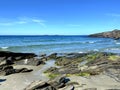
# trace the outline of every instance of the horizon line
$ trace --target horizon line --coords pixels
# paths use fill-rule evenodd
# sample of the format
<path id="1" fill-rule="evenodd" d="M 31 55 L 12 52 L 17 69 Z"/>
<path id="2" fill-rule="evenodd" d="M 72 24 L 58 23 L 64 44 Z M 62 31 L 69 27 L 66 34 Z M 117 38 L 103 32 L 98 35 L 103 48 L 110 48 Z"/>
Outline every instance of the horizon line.
<path id="1" fill-rule="evenodd" d="M 88 36 L 88 34 L 75 35 L 55 35 L 57 34 L 49 35 L 26 35 L 28 34 L 23 35 L 19 35 L 15 34 L 17 35 L 0 35 L 1 36 Z M 89 35 L 90 35 L 90 34 L 89 33 Z"/>

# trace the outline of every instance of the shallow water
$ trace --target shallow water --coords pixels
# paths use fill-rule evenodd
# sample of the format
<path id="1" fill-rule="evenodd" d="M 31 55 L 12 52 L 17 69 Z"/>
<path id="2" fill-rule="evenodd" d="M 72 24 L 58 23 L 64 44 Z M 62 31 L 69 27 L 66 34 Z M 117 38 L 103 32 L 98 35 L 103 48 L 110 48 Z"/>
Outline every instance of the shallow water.
<path id="1" fill-rule="evenodd" d="M 120 40 L 115 40 L 108 38 L 93 38 L 86 36 L 0 36 L 0 50 L 8 51 L 21 52 L 32 52 L 37 54 L 41 54 L 45 53 L 48 54 L 57 52 L 58 53 L 62 53 L 81 52 L 96 51 L 100 51 L 115 52 L 120 53 Z"/>
<path id="2" fill-rule="evenodd" d="M 39 76 L 40 74 L 43 76 L 40 77 L 44 76 L 47 77 L 43 74 L 41 74 L 41 72 L 42 73 L 46 70 L 51 67 L 54 67 L 55 65 L 55 60 L 51 60 L 47 61 L 45 65 L 40 69 L 37 71 L 33 72 L 34 75 Z"/>

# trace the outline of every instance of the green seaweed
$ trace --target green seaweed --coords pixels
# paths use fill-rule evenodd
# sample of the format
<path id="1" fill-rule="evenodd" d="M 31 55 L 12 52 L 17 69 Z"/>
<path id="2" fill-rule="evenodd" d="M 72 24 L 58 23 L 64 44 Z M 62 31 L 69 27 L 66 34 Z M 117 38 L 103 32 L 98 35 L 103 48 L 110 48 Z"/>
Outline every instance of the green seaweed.
<path id="1" fill-rule="evenodd" d="M 74 75 L 81 76 L 90 76 L 90 73 L 88 72 L 82 72 Z"/>
<path id="2" fill-rule="evenodd" d="M 108 57 L 108 60 L 115 61 L 119 59 L 120 59 L 120 56 L 114 55 L 112 55 Z"/>
<path id="3" fill-rule="evenodd" d="M 53 79 L 57 77 L 58 75 L 59 77 L 59 74 L 51 73 L 47 73 L 47 76 L 51 79 Z"/>

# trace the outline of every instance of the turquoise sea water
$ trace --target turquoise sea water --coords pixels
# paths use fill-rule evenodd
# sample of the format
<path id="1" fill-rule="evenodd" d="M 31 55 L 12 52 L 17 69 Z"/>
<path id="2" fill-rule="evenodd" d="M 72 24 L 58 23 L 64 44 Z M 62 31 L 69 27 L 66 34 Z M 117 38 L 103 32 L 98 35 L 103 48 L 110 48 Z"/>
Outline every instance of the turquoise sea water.
<path id="1" fill-rule="evenodd" d="M 120 53 L 120 40 L 116 40 L 118 41 L 108 38 L 93 38 L 86 36 L 55 36 L 49 36 L 45 35 L 47 36 L 0 36 L 0 50 L 6 51 L 23 52 L 32 52 L 37 54 L 41 54 L 46 53 L 48 54 L 56 52 L 58 53 L 62 53 L 77 52 L 82 53 L 80 52 L 97 51 L 104 51 L 111 52 Z"/>

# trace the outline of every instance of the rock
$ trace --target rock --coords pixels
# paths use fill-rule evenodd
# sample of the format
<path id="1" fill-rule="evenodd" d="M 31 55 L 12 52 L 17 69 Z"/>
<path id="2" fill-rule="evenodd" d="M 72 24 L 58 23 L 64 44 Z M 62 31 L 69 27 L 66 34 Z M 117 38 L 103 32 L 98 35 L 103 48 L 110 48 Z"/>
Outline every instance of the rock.
<path id="1" fill-rule="evenodd" d="M 65 56 L 60 56 L 60 57 L 56 59 L 55 64 L 61 66 L 59 67 L 52 67 L 45 71 L 45 73 L 49 73 L 47 74 L 52 77 L 56 77 L 63 74 L 72 75 L 86 76 L 90 77 L 88 76 L 98 75 L 102 73 L 107 70 L 108 71 L 112 72 L 112 70 L 106 68 L 109 68 L 110 66 L 114 66 L 114 69 L 119 70 L 120 70 L 120 67 L 117 66 L 120 66 L 120 56 L 110 53 L 100 52 L 88 52 L 88 53 L 81 55 L 83 54 L 78 54 L 74 53 L 66 54 L 68 56 L 63 55 Z M 116 74 L 117 78 L 119 78 L 120 76 L 119 74 Z M 86 63 L 83 63 L 84 62 Z"/>
<path id="2" fill-rule="evenodd" d="M 15 73 L 15 68 L 14 70 L 13 66 L 7 66 L 3 68 L 3 71 L 5 71 L 5 75 L 9 75 Z"/>
<path id="3" fill-rule="evenodd" d="M 41 65 L 45 64 L 45 62 L 41 60 L 39 60 L 36 64 L 36 66 L 40 65 L 43 64 Z"/>
<path id="4" fill-rule="evenodd" d="M 9 69 L 13 69 L 13 66 L 5 66 L 5 68 L 4 66 L 2 70 L 4 70 L 4 71 Z"/>
<path id="5" fill-rule="evenodd" d="M 104 89 L 107 90 L 120 90 L 120 89 Z"/>
<path id="6" fill-rule="evenodd" d="M 115 38 L 113 39 L 118 40 L 120 37 L 120 30 L 116 29 L 115 30 L 107 32 L 98 33 L 89 35 L 91 37 L 98 37 L 111 38 Z"/>
<path id="7" fill-rule="evenodd" d="M 15 58 L 19 57 L 21 59 L 32 58 L 36 56 L 38 56 L 33 53 L 18 53 L 6 51 L 0 51 L 0 57 L 6 57 L 6 58 L 10 57 Z"/>
<path id="8" fill-rule="evenodd" d="M 64 84 L 68 82 L 66 79 L 66 77 L 62 77 L 59 79 L 59 83 L 64 83 Z"/>
<path id="9" fill-rule="evenodd" d="M 42 56 L 41 61 L 45 61 L 43 62 L 47 61 L 47 57 L 43 57 Z"/>
<path id="10" fill-rule="evenodd" d="M 114 65 L 112 66 L 111 66 L 105 69 L 106 74 L 111 77 L 113 78 L 118 82 L 120 82 L 120 65 Z"/>
<path id="11" fill-rule="evenodd" d="M 0 58 L 2 58 L 1 62 L 3 62 L 4 59 L 6 61 L 6 65 L 11 65 L 15 63 L 16 65 L 16 62 L 20 62 L 18 61 L 23 62 L 21 61 L 25 62 L 22 60 L 26 59 L 24 60 L 28 59 L 33 58 L 36 56 L 38 56 L 33 53 L 18 53 L 6 51 L 0 51 Z M 26 64 L 24 63 L 23 63 L 21 64 Z M 4 57 L 4 58 L 3 59 L 3 57 Z"/>
<path id="12" fill-rule="evenodd" d="M 48 55 L 44 54 L 41 54 L 40 57 L 46 57 Z"/>
<path id="13" fill-rule="evenodd" d="M 0 62 L 5 60 L 7 58 L 4 56 L 2 57 L 0 57 Z"/>
<path id="14" fill-rule="evenodd" d="M 70 90 L 74 90 L 75 89 L 74 85 Z"/>
<path id="15" fill-rule="evenodd" d="M 14 64 L 14 60 L 16 60 L 12 57 L 10 57 L 6 59 L 6 64 L 9 65 Z"/>
<path id="16" fill-rule="evenodd" d="M 39 81 L 36 81 L 32 82 L 29 86 L 24 89 L 27 90 L 34 90 L 42 86 L 47 86 L 49 85 L 45 83 L 47 82 Z"/>
<path id="17" fill-rule="evenodd" d="M 49 59 L 56 59 L 57 57 L 57 53 L 54 53 L 50 55 L 46 58 Z"/>
<path id="18" fill-rule="evenodd" d="M 34 71 L 33 70 L 33 69 L 21 68 L 23 69 L 19 69 L 19 72 L 23 73 L 28 72 Z"/>
<path id="19" fill-rule="evenodd" d="M 60 77 L 56 79 L 51 81 L 46 82 L 42 81 L 38 81 L 32 82 L 29 86 L 24 89 L 26 90 L 59 90 L 61 88 L 65 87 L 65 86 L 67 82 L 66 83 L 66 78 L 65 77 L 61 77 L 60 79 Z"/>
<path id="20" fill-rule="evenodd" d="M 51 67 L 44 72 L 46 73 L 53 73 L 57 72 L 58 68 L 55 67 Z"/>
<path id="21" fill-rule="evenodd" d="M 15 57 L 15 61 L 16 59 L 17 61 L 23 59 L 23 57 L 21 56 L 17 56 L 19 57 Z"/>
<path id="22" fill-rule="evenodd" d="M 58 90 L 56 89 L 48 84 L 48 83 L 41 81 L 34 81 L 36 82 L 32 82 L 27 88 L 24 89 L 27 90 Z"/>
<path id="23" fill-rule="evenodd" d="M 12 66 L 6 65 L 4 67 L 3 65 L 0 69 L 0 75 L 8 75 L 18 73 L 22 73 L 34 71 L 31 69 L 24 68 L 20 69 L 16 69 Z"/>
<path id="24" fill-rule="evenodd" d="M 49 84 L 56 88 L 58 90 L 60 88 L 62 88 L 66 86 L 66 85 L 70 80 L 71 79 L 64 77 L 66 76 L 58 76 L 60 77 L 56 77 L 54 80 L 50 81 L 49 80 Z"/>
<path id="25" fill-rule="evenodd" d="M 87 55 L 89 53 L 70 53 L 65 56 L 69 59 L 74 59 L 82 57 Z"/>
<path id="26" fill-rule="evenodd" d="M 33 71 L 34 70 L 25 68 L 19 69 L 9 68 L 5 70 L 3 71 L 5 71 L 5 75 L 8 75 L 18 73 L 24 73 Z"/>
<path id="27" fill-rule="evenodd" d="M 31 65 L 36 66 L 45 64 L 45 62 L 40 59 L 35 58 L 31 58 L 29 59 L 25 59 L 13 62 L 17 65 Z"/>
<path id="28" fill-rule="evenodd" d="M 15 73 L 15 69 L 9 69 L 5 71 L 5 75 L 15 74 L 13 73 Z"/>

